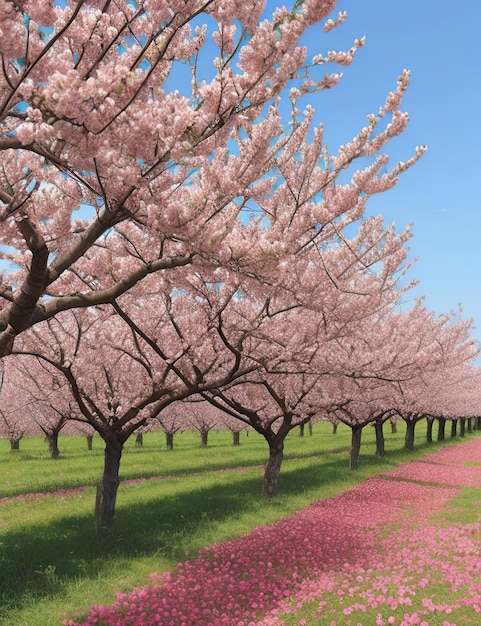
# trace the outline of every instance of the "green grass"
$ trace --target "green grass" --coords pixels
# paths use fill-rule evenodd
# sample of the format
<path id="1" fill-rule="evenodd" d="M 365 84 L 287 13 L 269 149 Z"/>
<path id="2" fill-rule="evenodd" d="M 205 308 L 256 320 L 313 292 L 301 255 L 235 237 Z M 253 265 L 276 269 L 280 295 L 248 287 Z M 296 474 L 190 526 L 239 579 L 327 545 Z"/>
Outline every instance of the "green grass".
<path id="1" fill-rule="evenodd" d="M 286 443 L 286 453 L 276 497 L 268 503 L 260 498 L 262 467 L 266 460 L 267 444 L 256 433 L 242 434 L 240 447 L 231 446 L 231 433 L 213 432 L 209 434 L 209 448 L 201 448 L 199 434 L 190 432 L 175 436 L 174 451 L 166 451 L 163 434 L 159 433 L 144 435 L 144 448 L 136 448 L 133 441 L 126 444 L 121 465 L 121 480 L 157 477 L 156 479 L 123 484 L 119 488 L 116 523 L 109 539 L 96 537 L 93 523 L 94 485 L 100 479 L 104 449 L 100 439 L 94 439 L 94 450 L 87 452 L 85 438 L 65 437 L 60 439 L 61 458 L 49 459 L 46 445 L 40 438 L 21 440 L 21 451 L 11 453 L 6 441 L 0 441 L 0 498 L 86 486 L 89 488 L 62 498 L 57 496 L 31 497 L 0 502 L 0 624 L 7 626 L 51 626 L 61 623 L 63 618 L 85 613 L 92 604 L 112 603 L 116 593 L 147 583 L 149 573 L 167 571 L 202 547 L 247 533 L 255 526 L 271 523 L 304 507 L 316 499 L 332 496 L 372 474 L 392 468 L 403 461 L 420 457 L 443 444 L 424 444 L 425 432 L 420 423 L 417 427 L 416 451 L 404 453 L 404 428 L 396 434 L 386 433 L 386 457 L 383 461 L 375 456 L 373 428 L 364 429 L 359 471 L 348 471 L 350 430 L 341 426 L 334 437 L 329 424 L 316 424 L 313 436 L 292 433 Z"/>

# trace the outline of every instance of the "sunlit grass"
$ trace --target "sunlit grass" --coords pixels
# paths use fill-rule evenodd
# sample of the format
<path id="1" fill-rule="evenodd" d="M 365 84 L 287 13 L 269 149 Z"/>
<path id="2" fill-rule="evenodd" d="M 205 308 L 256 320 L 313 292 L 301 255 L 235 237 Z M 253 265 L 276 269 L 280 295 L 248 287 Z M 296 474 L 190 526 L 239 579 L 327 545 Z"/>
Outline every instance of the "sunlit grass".
<path id="1" fill-rule="evenodd" d="M 40 438 L 22 440 L 20 452 L 11 453 L 5 441 L 0 442 L 0 498 L 90 486 L 71 495 L 34 497 L 0 503 L 0 623 L 10 626 L 51 626 L 87 610 L 91 604 L 111 603 L 117 593 L 146 583 L 150 573 L 169 570 L 204 546 L 245 534 L 256 526 L 268 524 L 297 511 L 317 499 L 331 496 L 375 473 L 394 468 L 400 461 L 421 457 L 439 444 L 424 444 L 424 431 L 418 426 L 417 449 L 408 455 L 403 451 L 404 433 L 401 427 L 396 435 L 386 432 L 386 460 L 375 457 L 373 429 L 365 428 L 359 471 L 348 471 L 350 431 L 340 426 L 336 435 L 332 435 L 330 424 L 317 424 L 312 436 L 299 437 L 297 431 L 289 437 L 276 498 L 269 502 L 260 499 L 262 468 L 267 456 L 267 445 L 256 433 L 242 434 L 240 447 L 232 446 L 231 433 L 210 432 L 208 448 L 201 448 L 198 433 L 176 435 L 174 451 L 167 451 L 161 433 L 145 435 L 143 448 L 136 448 L 133 441 L 127 444 L 122 460 L 121 479 L 127 481 L 120 486 L 117 503 L 117 517 L 112 535 L 108 540 L 96 537 L 93 524 L 94 486 L 100 477 L 103 459 L 102 441 L 96 439 L 92 451 L 87 451 L 85 438 L 65 437 L 60 440 L 61 457 L 56 460 L 49 459 L 46 445 Z"/>

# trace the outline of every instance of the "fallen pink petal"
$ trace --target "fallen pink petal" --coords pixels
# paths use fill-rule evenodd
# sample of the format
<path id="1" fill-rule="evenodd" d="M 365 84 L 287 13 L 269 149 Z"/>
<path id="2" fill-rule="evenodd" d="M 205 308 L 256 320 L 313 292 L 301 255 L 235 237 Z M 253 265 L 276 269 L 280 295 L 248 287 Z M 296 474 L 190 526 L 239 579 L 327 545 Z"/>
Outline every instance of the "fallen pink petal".
<path id="1" fill-rule="evenodd" d="M 481 617 L 481 523 L 441 525 L 431 523 L 432 517 L 442 511 L 463 485 L 481 487 L 481 473 L 475 464 L 481 456 L 481 438 L 434 452 L 418 462 L 406 462 L 393 471 L 369 479 L 333 498 L 319 500 L 303 510 L 270 526 L 258 527 L 246 536 L 203 549 L 194 560 L 179 563 L 174 572 L 152 576 L 153 585 L 135 589 L 128 595 L 120 594 L 110 607 L 94 606 L 84 622 L 66 620 L 63 626 L 155 626 L 283 626 L 283 616 L 295 614 L 307 603 L 317 603 L 317 619 L 326 616 L 323 623 L 371 626 L 361 620 L 367 609 L 376 609 L 376 625 L 429 625 L 432 613 L 446 615 L 445 625 L 455 626 L 448 617 L 455 609 L 463 609 L 465 616 L 463 623 L 479 624 Z M 445 603 L 433 600 L 432 589 L 448 588 L 457 593 L 457 602 Z M 341 610 L 332 615 L 333 595 Z M 296 623 L 309 624 L 303 614 Z"/>

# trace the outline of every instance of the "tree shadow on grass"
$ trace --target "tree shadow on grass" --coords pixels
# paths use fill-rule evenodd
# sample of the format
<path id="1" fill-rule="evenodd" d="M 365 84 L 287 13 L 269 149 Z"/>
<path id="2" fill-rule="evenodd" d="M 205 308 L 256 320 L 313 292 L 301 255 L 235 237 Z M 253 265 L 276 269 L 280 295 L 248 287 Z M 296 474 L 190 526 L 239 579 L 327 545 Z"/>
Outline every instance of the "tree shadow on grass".
<path id="1" fill-rule="evenodd" d="M 331 495 L 361 480 L 365 475 L 364 471 L 352 473 L 347 469 L 348 457 L 332 459 L 324 455 L 317 457 L 286 460 L 280 475 L 277 498 L 267 502 L 260 498 L 262 472 L 251 468 L 248 472 L 211 472 L 217 476 L 214 484 L 201 474 L 187 486 L 181 478 L 175 479 L 180 488 L 168 492 L 163 489 L 164 481 L 149 481 L 148 493 L 142 493 L 144 483 L 122 486 L 119 494 L 117 519 L 109 537 L 98 537 L 95 532 L 92 514 L 78 513 L 73 506 L 70 514 L 47 524 L 31 524 L 19 530 L 6 531 L 0 547 L 0 623 L 9 610 L 18 609 L 33 599 L 52 598 L 61 595 L 69 584 L 82 579 L 101 580 L 115 561 L 125 561 L 157 556 L 175 563 L 186 559 L 187 550 L 195 556 L 197 548 L 217 542 L 216 533 L 222 528 L 221 539 L 225 538 L 225 529 L 232 519 L 233 535 L 248 532 L 249 526 L 263 524 L 266 519 L 271 521 L 284 514 L 285 508 L 275 503 L 293 496 L 308 496 L 310 502 Z M 371 474 L 384 469 L 389 461 L 366 455 L 361 458 L 361 467 Z M 396 453 L 391 456 L 392 466 L 398 465 L 400 457 Z M 254 522 L 236 522 L 244 516 Z"/>
<path id="2" fill-rule="evenodd" d="M 196 487 L 184 489 L 180 479 L 178 493 L 163 494 L 163 480 L 142 499 L 142 485 L 127 485 L 119 495 L 117 518 L 110 537 L 96 537 L 92 515 L 79 515 L 72 506 L 72 513 L 47 524 L 31 524 L 19 530 L 6 531 L 0 549 L 0 617 L 8 609 L 21 608 L 25 598 L 55 597 L 67 583 L 84 578 L 95 580 L 101 578 L 115 560 L 126 560 L 158 555 L 175 563 L 186 559 L 186 551 L 196 552 L 204 540 L 216 543 L 216 529 L 232 520 L 237 520 L 247 513 L 262 523 L 266 507 L 276 509 L 276 499 L 267 503 L 260 498 L 261 471 L 257 470 L 258 475 L 254 477 L 236 473 L 234 482 L 231 473 L 225 473 L 225 479 L 205 487 L 200 476 Z M 341 476 L 345 468 L 342 460 L 327 463 L 310 459 L 309 466 L 286 472 L 279 489 L 279 497 L 315 491 L 322 497 L 322 484 L 330 484 Z"/>

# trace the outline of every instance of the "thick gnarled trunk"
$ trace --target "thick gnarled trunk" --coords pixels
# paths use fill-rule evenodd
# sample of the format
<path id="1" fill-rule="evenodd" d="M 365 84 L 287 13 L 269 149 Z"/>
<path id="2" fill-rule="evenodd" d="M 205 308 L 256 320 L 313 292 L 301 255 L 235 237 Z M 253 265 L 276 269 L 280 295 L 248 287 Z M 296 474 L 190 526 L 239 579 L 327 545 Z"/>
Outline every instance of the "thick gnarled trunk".
<path id="1" fill-rule="evenodd" d="M 58 459 L 60 455 L 60 451 L 58 447 L 58 442 L 59 432 L 53 432 L 46 434 L 46 438 L 48 445 L 50 457 L 53 459 Z"/>
<path id="2" fill-rule="evenodd" d="M 97 487 L 95 510 L 95 522 L 97 531 L 102 532 L 109 531 L 112 527 L 114 521 L 116 500 L 119 483 L 119 470 L 123 444 L 113 437 L 105 440 L 104 463 L 104 468 L 102 481 Z"/>
<path id="3" fill-rule="evenodd" d="M 275 493 L 283 459 L 284 441 L 279 442 L 275 441 L 269 442 L 269 458 L 265 467 L 262 491 L 262 497 L 268 499 L 273 497 Z"/>

